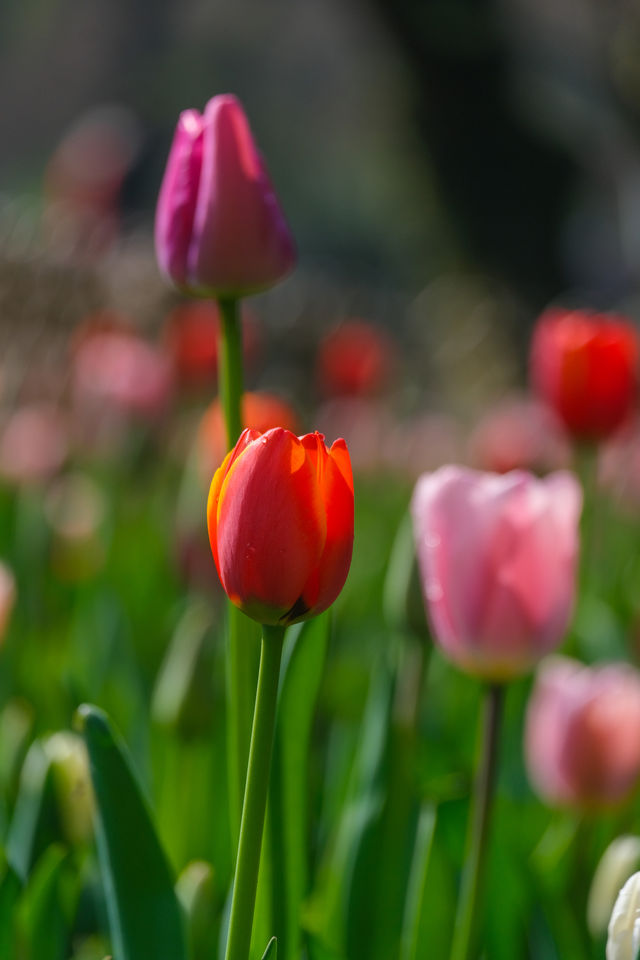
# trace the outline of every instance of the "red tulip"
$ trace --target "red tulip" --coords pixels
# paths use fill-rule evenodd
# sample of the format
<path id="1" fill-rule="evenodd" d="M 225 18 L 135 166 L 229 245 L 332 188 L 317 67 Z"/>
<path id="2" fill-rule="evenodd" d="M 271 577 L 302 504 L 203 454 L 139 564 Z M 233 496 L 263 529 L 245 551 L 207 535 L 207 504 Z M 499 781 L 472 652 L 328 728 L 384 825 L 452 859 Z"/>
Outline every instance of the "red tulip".
<path id="1" fill-rule="evenodd" d="M 273 285 L 289 273 L 295 261 L 293 242 L 263 161 L 255 146 L 246 116 L 238 100 L 229 94 L 210 99 L 202 115 L 196 110 L 187 110 L 180 115 L 158 200 L 155 228 L 156 252 L 161 269 L 178 286 L 194 295 L 235 297 L 257 292 Z"/>
<path id="2" fill-rule="evenodd" d="M 261 624 L 286 625 L 313 617 L 331 606 L 344 585 L 351 561 L 354 517 L 353 482 L 348 450 L 343 440 L 338 440 L 327 450 L 322 434 L 314 433 L 299 437 L 280 427 L 262 433 L 246 428 L 212 479 L 207 510 L 209 536 L 215 563 L 223 587 L 233 603 Z"/>
<path id="3" fill-rule="evenodd" d="M 329 333 L 320 345 L 317 360 L 318 379 L 323 393 L 329 396 L 368 396 L 381 392 L 390 382 L 396 358 L 395 345 L 389 336 L 382 330 L 364 320 L 352 319 L 345 322 Z"/>
<path id="4" fill-rule="evenodd" d="M 635 405 L 638 383 L 639 339 L 635 327 L 623 317 L 600 315 L 582 311 L 570 311 L 554 308 L 543 314 L 534 331 L 531 354 L 531 373 L 533 385 L 541 399 L 551 407 L 575 438 L 594 441 L 607 437 L 628 419 Z"/>

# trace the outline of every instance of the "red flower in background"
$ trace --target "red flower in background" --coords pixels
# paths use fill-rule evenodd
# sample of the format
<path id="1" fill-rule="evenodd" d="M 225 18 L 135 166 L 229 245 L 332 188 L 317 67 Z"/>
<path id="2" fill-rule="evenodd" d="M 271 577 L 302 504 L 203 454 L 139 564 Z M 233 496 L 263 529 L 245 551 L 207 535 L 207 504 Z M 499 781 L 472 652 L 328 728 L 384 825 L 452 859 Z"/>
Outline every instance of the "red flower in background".
<path id="1" fill-rule="evenodd" d="M 249 616 L 263 624 L 290 624 L 319 614 L 333 603 L 346 581 L 352 554 L 354 514 L 353 480 L 348 450 L 343 440 L 338 440 L 327 450 L 322 434 L 314 433 L 299 437 L 280 427 L 264 433 L 246 429 L 213 478 L 207 508 L 209 538 L 220 581 L 229 598 Z"/>
<path id="2" fill-rule="evenodd" d="M 328 335 L 319 346 L 317 361 L 318 382 L 323 393 L 329 396 L 361 396 L 379 393 L 389 384 L 395 364 L 396 349 L 392 340 L 385 332 L 364 320 L 352 319 L 343 323 Z"/>
<path id="3" fill-rule="evenodd" d="M 572 434 L 578 439 L 597 441 L 610 435 L 628 419 L 635 405 L 638 383 L 639 340 L 637 331 L 630 321 L 622 317 L 553 308 L 543 314 L 534 330 L 531 353 L 531 375 L 533 386 L 539 397 L 551 407 Z"/>
<path id="4" fill-rule="evenodd" d="M 269 392 L 246 392 L 242 399 L 242 426 L 263 433 L 275 427 L 281 427 L 295 434 L 299 428 L 299 420 L 293 408 L 284 400 Z M 227 452 L 226 433 L 223 411 L 220 401 L 217 397 L 209 406 L 203 415 L 198 429 L 197 446 L 198 470 L 206 488 L 208 488 L 213 474 L 222 462 Z"/>
<path id="5" fill-rule="evenodd" d="M 182 303 L 170 312 L 163 333 L 163 343 L 171 359 L 177 382 L 184 388 L 211 388 L 217 381 L 220 329 L 219 307 L 215 301 L 196 301 Z M 245 366 L 251 366 L 259 347 L 259 338 L 256 322 L 247 310 L 242 309 L 242 322 L 243 348 Z"/>

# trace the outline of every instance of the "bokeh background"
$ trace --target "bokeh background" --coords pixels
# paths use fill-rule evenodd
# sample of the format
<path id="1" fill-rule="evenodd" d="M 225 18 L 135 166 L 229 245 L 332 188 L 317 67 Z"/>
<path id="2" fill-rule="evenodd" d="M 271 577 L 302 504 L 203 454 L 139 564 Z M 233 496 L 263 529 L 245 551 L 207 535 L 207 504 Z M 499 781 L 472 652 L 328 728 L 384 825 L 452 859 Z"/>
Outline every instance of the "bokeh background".
<path id="1" fill-rule="evenodd" d="M 27 880 L 60 837 L 82 864 L 80 909 L 63 921 L 48 957 L 100 960 L 110 948 L 98 872 L 84 836 L 69 839 L 60 823 L 41 833 L 23 829 L 25 757 L 43 748 L 51 731 L 68 730 L 83 699 L 104 707 L 122 732 L 153 806 L 157 830 L 176 874 L 195 858 L 216 867 L 208 931 L 197 956 L 213 957 L 233 862 L 225 795 L 224 612 L 203 523 L 207 481 L 221 456 L 219 415 L 207 410 L 217 391 L 211 326 L 184 345 L 178 311 L 188 308 L 159 274 L 153 250 L 154 207 L 177 116 L 220 92 L 235 92 L 242 100 L 299 247 L 299 267 L 282 285 L 246 303 L 247 387 L 273 393 L 290 406 L 296 428 L 347 437 L 356 473 L 356 540 L 352 569 L 307 703 L 309 830 L 309 882 L 305 888 L 305 935 L 334 943 L 310 957 L 394 957 L 422 801 L 438 803 L 437 853 L 422 933 L 435 958 L 447 955 L 469 797 L 478 688 L 433 653 L 425 695 L 426 647 L 424 615 L 398 666 L 389 662 L 395 615 L 384 602 L 391 549 L 419 472 L 453 460 L 495 469 L 567 465 L 567 442 L 526 398 L 528 338 L 536 318 L 552 302 L 640 316 L 640 7 L 624 0 L 158 0 L 4 0 L 0 5 L 0 556 L 15 577 L 16 601 L 0 654 L 0 839 Z M 631 811 L 586 828 L 579 817 L 547 810 L 532 794 L 522 761 L 522 722 L 530 681 L 511 690 L 490 888 L 495 905 L 486 922 L 491 960 L 602 957 L 603 928 L 587 943 L 584 916 L 588 880 L 608 841 L 638 824 Z M 592 522 L 569 649 L 586 660 L 639 659 L 640 567 L 637 550 L 640 462 L 635 444 L 612 453 L 610 476 L 627 494 L 621 523 Z M 29 905 L 20 912 L 32 958 L 42 957 Z M 506 418 L 478 433 L 482 415 L 505 403 Z M 374 820 L 353 820 L 366 795 Z M 387 871 L 372 870 L 383 837 Z M 596 486 L 594 460 L 583 473 Z M 70 815 L 86 826 L 86 808 Z"/>
<path id="2" fill-rule="evenodd" d="M 155 200 L 176 117 L 187 105 L 201 107 L 214 92 L 236 91 L 245 105 L 300 247 L 300 269 L 277 297 L 277 320 L 285 326 L 303 317 L 295 336 L 302 339 L 308 327 L 354 311 L 404 334 L 420 391 L 439 393 L 431 366 L 446 342 L 454 353 L 476 352 L 484 333 L 497 341 L 498 379 L 522 376 L 523 345 L 533 318 L 552 298 L 575 298 L 601 308 L 628 308 L 636 293 L 640 244 L 637 238 L 638 180 L 639 17 L 634 4 L 588 0 L 465 0 L 450 2 L 239 2 L 26 2 L 7 0 L 0 11 L 0 238 L 3 250 L 2 323 L 12 342 L 25 314 L 30 329 L 45 308 L 20 288 L 21 278 L 30 267 L 58 288 L 55 323 L 47 316 L 48 341 L 54 326 L 75 321 L 83 295 L 103 304 L 127 302 L 139 323 L 158 324 L 163 287 L 154 281 L 150 237 Z M 69 195 L 114 219 L 72 237 L 49 208 Z M 470 379 L 470 370 L 450 362 L 446 377 Z M 488 377 L 492 367 L 482 360 L 474 376 Z M 455 390 L 454 394 L 476 404 L 475 392 Z"/>

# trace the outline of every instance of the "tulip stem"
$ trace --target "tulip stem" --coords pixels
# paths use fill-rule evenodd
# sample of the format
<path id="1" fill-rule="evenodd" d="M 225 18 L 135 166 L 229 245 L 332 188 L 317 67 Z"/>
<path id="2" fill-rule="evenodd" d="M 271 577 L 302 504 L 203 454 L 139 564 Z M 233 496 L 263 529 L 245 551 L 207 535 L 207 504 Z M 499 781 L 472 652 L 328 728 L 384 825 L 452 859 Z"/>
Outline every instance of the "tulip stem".
<path id="1" fill-rule="evenodd" d="M 466 842 L 466 853 L 454 933 L 451 960 L 477 960 L 478 920 L 481 908 L 489 825 L 496 778 L 498 747 L 504 692 L 502 685 L 492 684 L 485 688 L 483 709 L 484 715 L 481 733 L 480 752 Z"/>
<path id="2" fill-rule="evenodd" d="M 242 333 L 238 310 L 239 300 L 234 298 L 226 299 L 220 298 L 218 304 L 220 313 L 222 334 L 218 376 L 219 382 L 219 392 L 225 419 L 227 451 L 234 446 L 242 430 L 243 359 L 242 346 Z"/>
<path id="3" fill-rule="evenodd" d="M 251 730 L 251 706 L 254 692 L 255 674 L 247 648 L 247 639 L 243 634 L 244 615 L 231 602 L 228 606 L 228 668 L 227 675 L 229 804 L 231 834 L 234 851 L 237 843 Z M 235 298 L 219 298 L 218 303 L 221 322 L 221 343 L 218 374 L 219 392 L 225 423 L 227 451 L 234 446 L 242 430 L 243 359 L 241 325 L 239 321 L 239 301 Z"/>
<path id="4" fill-rule="evenodd" d="M 260 664 L 239 840 L 225 960 L 248 960 L 250 947 L 264 823 L 275 725 L 276 707 L 282 649 L 285 627 L 263 626 Z"/>

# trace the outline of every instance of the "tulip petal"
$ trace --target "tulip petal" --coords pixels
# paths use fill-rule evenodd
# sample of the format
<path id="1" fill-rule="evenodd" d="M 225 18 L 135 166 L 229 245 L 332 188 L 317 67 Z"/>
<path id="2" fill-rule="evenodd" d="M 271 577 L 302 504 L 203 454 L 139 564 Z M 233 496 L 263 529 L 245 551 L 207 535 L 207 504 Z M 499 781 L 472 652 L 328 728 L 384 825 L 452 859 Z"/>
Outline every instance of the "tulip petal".
<path id="1" fill-rule="evenodd" d="M 578 483 L 567 473 L 543 481 L 518 470 L 505 475 L 486 474 L 458 467 L 447 467 L 419 479 L 412 503 L 417 547 L 427 601 L 436 636 L 453 659 L 472 672 L 500 681 L 527 669 L 562 638 L 573 603 L 575 561 L 577 549 L 577 522 L 581 499 Z"/>
<path id="2" fill-rule="evenodd" d="M 231 466 L 249 445 L 261 435 L 258 431 L 247 428 L 242 433 L 235 447 L 228 452 L 221 465 L 214 475 L 210 487 L 207 505 L 207 524 L 210 543 L 216 567 L 219 573 L 219 566 L 217 538 L 218 507 L 221 489 L 227 474 Z"/>
<path id="3" fill-rule="evenodd" d="M 318 484 L 326 515 L 327 530 L 324 547 L 314 574 L 305 586 L 304 599 L 314 614 L 320 613 L 332 604 L 344 585 L 349 569 L 352 555 L 354 514 L 353 495 L 353 482 L 348 452 L 344 440 L 337 440 L 327 452 L 322 434 L 314 433 L 300 439 L 316 467 Z"/>
<path id="4" fill-rule="evenodd" d="M 178 284 L 184 284 L 187 277 L 187 258 L 194 220 L 203 155 L 203 117 L 195 110 L 187 110 L 180 115 L 159 196 L 156 215 L 155 236 L 157 258 L 162 270 Z"/>
<path id="5" fill-rule="evenodd" d="M 227 295 L 252 292 L 268 287 L 287 274 L 293 266 L 295 255 L 290 234 L 262 159 L 256 148 L 245 114 L 236 98 L 227 94 L 213 98 L 204 111 L 203 162 L 187 265 L 188 276 L 193 286 L 212 289 Z"/>
<path id="6" fill-rule="evenodd" d="M 225 591 L 247 614 L 264 623 L 275 623 L 283 619 L 301 600 L 305 585 L 316 568 L 325 543 L 327 523 L 324 507 L 318 488 L 315 466 L 299 439 L 282 428 L 276 428 L 255 439 L 228 467 L 220 489 L 215 529 L 219 561 L 218 570 Z"/>

